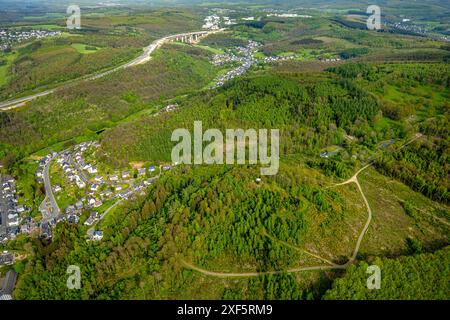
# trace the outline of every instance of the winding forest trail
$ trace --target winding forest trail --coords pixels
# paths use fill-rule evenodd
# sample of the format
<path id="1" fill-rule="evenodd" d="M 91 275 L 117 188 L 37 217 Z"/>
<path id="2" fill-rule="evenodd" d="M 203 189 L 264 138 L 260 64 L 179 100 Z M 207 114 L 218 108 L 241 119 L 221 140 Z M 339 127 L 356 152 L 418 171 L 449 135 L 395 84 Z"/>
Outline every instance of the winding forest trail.
<path id="1" fill-rule="evenodd" d="M 367 209 L 368 217 L 364 226 L 358 237 L 355 248 L 351 257 L 345 264 L 340 265 L 300 248 L 275 238 L 269 235 L 265 232 L 266 236 L 296 250 L 323 261 L 330 265 L 323 265 L 293 268 L 288 270 L 270 271 L 252 272 L 234 273 L 227 273 L 211 271 L 199 267 L 180 258 L 181 263 L 187 268 L 201 273 L 208 276 L 227 278 L 236 277 L 253 277 L 265 275 L 273 275 L 285 273 L 295 273 L 303 271 L 320 270 L 345 269 L 350 265 L 355 262 L 364 236 L 367 232 L 372 220 L 372 210 L 364 193 L 357 176 L 372 165 L 375 162 L 372 160 L 356 172 L 352 177 L 345 181 L 325 188 L 326 189 L 345 185 L 355 183 Z M 405 147 L 415 141 L 423 137 L 422 133 L 416 133 L 414 137 L 405 143 L 396 150 L 397 151 Z M 448 222 L 431 214 L 426 213 L 448 226 Z"/>
<path id="2" fill-rule="evenodd" d="M 371 165 L 371 162 L 359 170 L 349 179 L 341 183 L 336 184 L 331 187 L 343 186 L 351 183 L 355 183 L 362 197 L 368 212 L 368 217 L 364 226 L 357 240 L 355 248 L 351 257 L 345 264 L 339 265 L 317 255 L 277 239 L 277 240 L 285 245 L 321 260 L 329 264 L 330 265 L 322 265 L 303 267 L 293 268 L 285 270 L 252 272 L 229 273 L 210 271 L 197 266 L 183 259 L 180 260 L 184 267 L 198 272 L 208 276 L 227 278 L 238 277 L 254 277 L 266 275 L 274 275 L 286 273 L 296 273 L 304 271 L 345 269 L 350 265 L 355 262 L 363 239 L 369 227 L 372 220 L 372 210 L 358 180 L 357 176 Z M 274 240 L 270 235 L 269 236 L 266 231 L 266 236 Z"/>

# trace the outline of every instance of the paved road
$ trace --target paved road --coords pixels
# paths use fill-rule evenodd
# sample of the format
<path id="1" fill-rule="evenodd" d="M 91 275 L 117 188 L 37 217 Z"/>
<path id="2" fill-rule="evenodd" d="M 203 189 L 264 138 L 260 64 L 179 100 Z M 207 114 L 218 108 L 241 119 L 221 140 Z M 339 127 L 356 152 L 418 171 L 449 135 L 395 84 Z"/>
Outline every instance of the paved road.
<path id="1" fill-rule="evenodd" d="M 7 218 L 8 207 L 6 203 L 6 199 L 3 196 L 3 190 L 2 186 L 3 180 L 1 173 L 0 176 L 0 235 L 1 235 L 6 232 L 7 224 L 6 226 Z"/>
<path id="2" fill-rule="evenodd" d="M 124 199 L 120 199 L 118 200 L 106 210 L 102 213 L 98 220 L 92 227 L 88 229 L 87 234 L 90 237 L 94 233 L 96 225 L 113 209 L 120 204 L 123 200 Z"/>
<path id="3" fill-rule="evenodd" d="M 24 97 L 4 102 L 0 103 L 0 109 L 1 111 L 5 111 L 13 109 L 21 106 L 25 103 L 29 101 L 37 98 L 43 96 L 53 93 L 56 89 L 51 89 L 39 93 Z"/>
<path id="4" fill-rule="evenodd" d="M 17 277 L 17 273 L 15 271 L 11 270 L 7 272 L 6 277 L 4 281 L 3 285 L 0 291 L 0 294 L 5 294 L 12 295 L 12 293 L 14 289 Z"/>
<path id="5" fill-rule="evenodd" d="M 69 163 L 75 168 L 78 173 L 78 174 L 83 181 L 87 184 L 88 184 L 89 180 L 88 176 L 86 174 L 73 159 L 73 157 L 72 153 L 70 153 L 69 158 Z"/>
<path id="6" fill-rule="evenodd" d="M 44 212 L 46 207 L 47 208 L 51 209 L 51 215 L 46 217 L 43 216 L 43 220 L 49 220 L 58 216 L 61 212 L 53 194 L 53 192 L 50 180 L 49 168 L 51 163 L 51 159 L 45 166 L 43 172 L 43 177 L 46 196 L 40 207 L 41 212 Z"/>
<path id="7" fill-rule="evenodd" d="M 144 51 L 140 56 L 125 64 L 104 72 L 90 76 L 86 76 L 79 79 L 71 80 L 70 85 L 79 81 L 89 81 L 94 80 L 100 78 L 117 71 L 145 63 L 149 61 L 154 50 L 155 50 L 163 44 L 179 37 L 184 37 L 194 35 L 200 35 L 216 33 L 224 30 L 222 29 L 218 30 L 212 31 L 202 31 L 185 33 L 167 36 L 160 39 L 156 40 L 142 50 Z M 58 88 L 64 87 L 69 83 L 66 83 L 57 88 L 51 89 L 38 93 L 24 97 L 8 101 L 0 102 L 0 111 L 4 111 L 13 109 L 17 108 L 34 99 L 54 93 Z"/>

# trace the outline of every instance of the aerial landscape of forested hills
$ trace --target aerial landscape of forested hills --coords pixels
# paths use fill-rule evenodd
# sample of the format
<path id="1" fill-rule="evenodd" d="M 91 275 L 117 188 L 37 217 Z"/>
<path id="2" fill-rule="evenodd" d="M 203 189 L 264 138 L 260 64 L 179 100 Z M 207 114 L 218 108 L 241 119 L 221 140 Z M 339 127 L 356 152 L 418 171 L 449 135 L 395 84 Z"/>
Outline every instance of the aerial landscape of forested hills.
<path id="1" fill-rule="evenodd" d="M 0 250 L 14 262 L 0 264 L 0 279 L 11 270 L 18 277 L 10 296 L 14 299 L 229 299 L 308 300 L 337 299 L 450 299 L 449 238 L 450 234 L 449 129 L 450 95 L 450 5 L 445 1 L 380 1 L 382 26 L 376 31 L 366 27 L 368 1 L 240 1 L 207 3 L 203 1 L 152 2 L 138 1 L 81 1 L 81 29 L 66 29 L 66 3 L 38 0 L 27 3 L 4 1 L 10 13 L 0 13 Z M 197 121 L 206 129 L 279 130 L 279 169 L 275 175 L 261 175 L 261 164 L 190 164 L 173 162 L 174 132 L 181 127 L 194 134 Z M 76 290 L 67 289 L 68 266 L 79 266 L 82 286 Z M 369 265 L 381 268 L 381 288 L 371 289 L 366 285 Z M 142 48 L 152 47 L 147 61 Z"/>

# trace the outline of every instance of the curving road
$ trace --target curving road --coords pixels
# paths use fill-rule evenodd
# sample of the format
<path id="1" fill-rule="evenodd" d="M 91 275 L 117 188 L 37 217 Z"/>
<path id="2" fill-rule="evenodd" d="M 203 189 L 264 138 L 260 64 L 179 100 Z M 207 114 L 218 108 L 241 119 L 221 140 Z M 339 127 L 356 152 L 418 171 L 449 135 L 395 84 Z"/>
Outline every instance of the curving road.
<path id="1" fill-rule="evenodd" d="M 125 64 L 99 74 L 92 75 L 69 81 L 72 84 L 81 81 L 91 81 L 100 78 L 117 71 L 142 64 L 148 62 L 151 58 L 151 54 L 162 45 L 171 41 L 182 38 L 207 36 L 207 35 L 223 31 L 225 29 L 218 29 L 220 30 L 191 32 L 171 35 L 156 40 L 147 47 L 143 48 L 143 52 L 140 56 Z M 5 111 L 17 108 L 24 105 L 25 103 L 34 99 L 54 93 L 59 88 L 66 86 L 69 83 L 65 83 L 59 87 L 43 91 L 39 93 L 16 99 L 2 102 L 0 104 L 0 111 Z"/>
<path id="2" fill-rule="evenodd" d="M 43 177 L 46 196 L 44 200 L 41 204 L 39 208 L 43 215 L 43 220 L 48 221 L 52 219 L 57 217 L 61 212 L 59 207 L 54 196 L 50 180 L 49 168 L 51 163 L 52 159 L 45 165 L 43 172 Z M 44 215 L 44 213 L 51 213 L 48 215 Z"/>

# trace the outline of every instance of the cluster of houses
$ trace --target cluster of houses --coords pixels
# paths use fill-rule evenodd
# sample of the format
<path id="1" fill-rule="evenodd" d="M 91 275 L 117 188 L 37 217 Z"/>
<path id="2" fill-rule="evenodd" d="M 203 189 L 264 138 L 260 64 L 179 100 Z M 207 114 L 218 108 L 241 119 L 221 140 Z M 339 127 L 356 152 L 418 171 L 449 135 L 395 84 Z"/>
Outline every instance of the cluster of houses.
<path id="1" fill-rule="evenodd" d="M 204 25 L 201 27 L 204 29 L 213 30 L 217 30 L 221 27 L 219 27 L 220 21 L 221 20 L 219 16 L 215 15 L 209 15 L 211 16 L 207 16 L 204 20 Z"/>
<path id="2" fill-rule="evenodd" d="M 215 81 L 214 87 L 219 87 L 223 85 L 228 81 L 235 78 L 235 77 L 240 76 L 247 72 L 253 65 L 257 63 L 257 61 L 253 54 L 258 50 L 258 48 L 262 45 L 254 41 L 250 40 L 246 47 L 238 47 L 237 49 L 238 53 L 242 56 L 242 64 L 235 68 L 218 77 Z"/>
<path id="3" fill-rule="evenodd" d="M 127 200 L 140 191 L 151 185 L 157 177 L 145 178 L 149 174 L 154 174 L 158 168 L 152 166 L 139 168 L 136 173 L 126 171 L 105 176 L 99 175 L 92 176 L 97 172 L 95 166 L 89 165 L 83 157 L 83 153 L 92 147 L 99 147 L 98 142 L 83 142 L 73 147 L 73 152 L 66 150 L 59 153 L 53 152 L 40 159 L 36 177 L 38 182 L 43 183 L 51 160 L 55 159 L 67 176 L 68 180 L 76 182 L 83 181 L 87 191 L 84 196 L 75 203 L 66 207 L 63 214 L 37 222 L 30 216 L 20 220 L 19 213 L 30 211 L 26 207 L 17 205 L 15 182 L 13 178 L 0 176 L 0 243 L 16 238 L 18 233 L 29 234 L 35 231 L 41 238 L 49 239 L 53 236 L 52 229 L 58 222 L 67 221 L 71 224 L 78 224 L 83 210 L 91 210 L 91 214 L 84 224 L 90 227 L 103 217 L 93 210 L 103 205 L 103 201 L 115 198 Z M 104 237 L 102 231 L 95 231 L 89 235 L 89 240 L 100 240 Z M 62 186 L 54 185 L 51 190 L 56 193 L 62 192 Z M 178 105 L 169 105 L 164 109 L 168 112 L 174 110 Z M 163 172 L 173 169 L 171 165 L 160 166 Z M 122 190 L 124 184 L 130 185 L 127 189 Z M 91 172 L 91 176 L 86 176 L 84 171 Z M 136 174 L 140 180 L 136 183 Z"/>
<path id="4" fill-rule="evenodd" d="M 29 216 L 24 219 L 23 220 L 21 225 L 20 226 L 20 233 L 23 234 L 29 234 L 36 230 L 38 230 L 40 226 L 38 222 L 37 222 L 30 216 Z"/>
<path id="5" fill-rule="evenodd" d="M 289 18 L 312 18 L 312 16 L 308 15 L 302 15 L 295 13 L 269 13 L 268 12 L 267 17 L 272 17 Z"/>
<path id="6" fill-rule="evenodd" d="M 98 171 L 94 165 L 87 163 L 83 157 L 83 153 L 91 146 L 98 148 L 99 144 L 96 142 L 82 142 L 74 147 L 74 153 L 66 150 L 66 151 L 61 152 L 57 159 L 57 162 L 66 175 L 69 182 L 75 183 L 79 189 L 84 189 L 88 182 L 88 178 L 83 170 L 90 174 L 96 174 Z M 91 191 L 98 191 L 98 185 L 94 183 L 91 187 Z M 57 192 L 61 191 L 61 186 L 55 186 L 54 191 Z M 96 177 L 98 181 L 102 182 L 102 179 Z"/>
<path id="7" fill-rule="evenodd" d="M 232 25 L 237 24 L 236 20 L 226 16 L 224 16 L 223 19 L 224 24 L 228 26 Z"/>
<path id="8" fill-rule="evenodd" d="M 140 182 L 117 194 L 118 197 L 123 199 L 126 200 L 130 199 L 134 194 L 144 189 L 154 183 L 155 178 L 150 178 L 148 179 L 147 179 L 142 182 Z"/>
<path id="9" fill-rule="evenodd" d="M 74 152 L 66 151 L 62 152 L 57 159 L 57 161 L 66 174 L 69 181 L 74 181 L 80 189 L 87 189 L 87 193 L 75 203 L 70 205 L 64 209 L 70 223 L 78 223 L 81 214 L 83 210 L 88 210 L 97 208 L 103 205 L 103 201 L 106 201 L 116 197 L 127 199 L 131 197 L 136 192 L 147 186 L 148 180 L 134 185 L 134 175 L 129 171 L 124 171 L 120 173 L 115 173 L 105 177 L 98 174 L 97 168 L 93 164 L 89 164 L 83 156 L 83 153 L 92 147 L 99 148 L 98 142 L 84 142 L 74 146 Z M 144 177 L 148 173 L 152 173 L 156 171 L 155 165 L 148 168 L 141 168 L 137 170 L 137 177 Z M 178 105 L 168 105 L 164 111 L 168 112 L 175 109 Z M 55 185 L 53 189 L 57 193 L 62 190 L 61 186 Z M 93 217 L 87 220 L 88 225 L 96 221 Z M 128 184 L 132 186 L 123 191 L 124 184 Z M 90 176 L 86 176 L 86 172 L 90 174 Z"/>
<path id="10" fill-rule="evenodd" d="M 410 19 L 404 19 L 400 22 L 386 22 L 386 25 L 392 28 L 404 31 L 422 35 L 426 35 L 428 31 L 426 27 L 422 26 L 412 23 Z"/>
<path id="11" fill-rule="evenodd" d="M 220 17 L 220 16 L 216 14 L 213 14 L 208 16 L 204 19 L 204 23 L 202 27 L 203 29 L 212 30 L 219 30 L 222 21 L 224 25 L 229 26 L 236 24 L 236 19 L 233 19 L 227 16 Z"/>
<path id="12" fill-rule="evenodd" d="M 25 217 L 25 215 L 29 213 L 30 209 L 23 205 L 18 205 L 18 201 L 16 197 L 16 191 L 14 178 L 8 177 L 2 177 L 0 180 L 0 243 L 5 243 L 10 240 L 14 240 L 18 234 L 29 234 L 34 231 L 40 232 L 41 224 L 35 221 L 31 216 Z"/>
<path id="13" fill-rule="evenodd" d="M 226 52 L 228 53 L 221 54 L 217 54 L 213 56 L 211 60 L 212 64 L 216 66 L 220 66 L 226 64 L 236 62 L 241 62 L 245 59 L 242 57 L 237 55 L 232 52 Z"/>
<path id="14" fill-rule="evenodd" d="M 57 219 L 62 220 L 66 220 L 72 224 L 78 224 L 83 210 L 92 210 L 90 215 L 84 224 L 90 226 L 96 223 L 100 217 L 95 209 L 103 205 L 103 202 L 114 198 L 129 199 L 136 193 L 153 183 L 154 177 L 135 184 L 134 174 L 129 171 L 111 174 L 105 177 L 98 174 L 97 169 L 93 164 L 89 164 L 83 156 L 83 155 L 90 147 L 99 148 L 98 142 L 84 142 L 74 146 L 73 152 L 67 150 L 60 153 L 56 160 L 66 174 L 69 181 L 73 181 L 77 184 L 79 188 L 86 189 L 87 185 L 87 193 L 75 203 L 66 207 L 64 211 L 64 215 Z M 137 177 L 144 177 L 149 173 L 153 173 L 157 170 L 155 166 L 151 166 L 147 168 L 141 168 L 137 170 Z M 175 109 L 178 105 L 168 105 L 163 111 L 169 112 Z M 63 189 L 58 184 L 53 187 L 54 192 L 59 192 Z M 123 191 L 123 189 L 124 184 L 132 185 Z M 97 236 L 90 239 L 100 238 Z M 88 177 L 85 172 L 90 174 Z"/>
<path id="15" fill-rule="evenodd" d="M 11 47 L 12 44 L 16 43 L 20 43 L 27 40 L 34 39 L 49 37 L 61 35 L 60 31 L 33 30 L 7 29 L 0 29 L 0 50 L 5 50 Z"/>
<path id="16" fill-rule="evenodd" d="M 341 60 L 340 58 L 336 57 L 334 58 L 319 58 L 318 60 L 322 62 L 336 62 Z"/>
<path id="17" fill-rule="evenodd" d="M 64 151 L 58 156 L 57 161 L 58 164 L 64 172 L 69 182 L 74 182 L 77 186 L 79 189 L 83 189 L 87 186 L 86 185 L 85 181 L 82 179 L 73 165 L 73 162 L 71 153 L 67 151 Z M 61 186 L 58 185 L 54 187 L 54 191 L 56 192 L 60 192 L 62 190 Z"/>
<path id="18" fill-rule="evenodd" d="M 9 251 L 2 251 L 4 252 L 0 253 L 0 266 L 5 265 L 12 265 L 14 262 L 14 256 L 13 254 L 8 252 Z"/>
<path id="19" fill-rule="evenodd" d="M 281 62 L 284 61 L 291 60 L 297 58 L 297 55 L 290 55 L 288 56 L 284 56 L 282 57 L 278 56 L 274 56 L 264 57 L 263 61 L 267 63 Z"/>
<path id="20" fill-rule="evenodd" d="M 99 221 L 100 216 L 98 212 L 96 211 L 91 211 L 90 215 L 86 221 L 85 220 L 84 225 L 88 226 L 92 226 L 95 222 Z"/>
<path id="21" fill-rule="evenodd" d="M 173 111 L 178 108 L 178 104 L 170 104 L 168 105 L 160 111 L 163 112 L 169 112 Z"/>
<path id="22" fill-rule="evenodd" d="M 11 239 L 15 239 L 16 235 L 20 232 L 19 224 L 20 226 L 21 219 L 20 215 L 30 210 L 22 205 L 18 205 L 18 200 L 16 194 L 16 189 L 15 182 L 14 178 L 6 176 L 0 176 L 0 243 L 6 242 Z"/>
<path id="23" fill-rule="evenodd" d="M 97 199 L 93 194 L 87 194 L 89 195 L 83 197 L 80 199 L 74 204 L 70 205 L 65 208 L 65 213 L 68 215 L 76 214 L 80 215 L 82 210 L 87 209 L 97 208 L 101 206 L 103 204 L 101 200 Z"/>
<path id="24" fill-rule="evenodd" d="M 97 169 L 94 165 L 90 164 L 89 165 L 83 157 L 83 153 L 88 150 L 89 147 L 99 148 L 100 146 L 99 142 L 93 141 L 89 141 L 91 142 L 83 142 L 79 144 L 74 147 L 74 151 L 75 151 L 73 155 L 75 159 L 76 162 L 81 169 L 86 171 L 90 174 L 95 174 L 97 173 Z"/>
<path id="25" fill-rule="evenodd" d="M 39 161 L 39 165 L 37 170 L 36 173 L 36 179 L 38 183 L 44 183 L 44 173 L 45 167 L 49 164 L 51 160 L 57 156 L 57 153 L 53 151 L 54 152 L 52 152 L 44 157 Z"/>
<path id="26" fill-rule="evenodd" d="M 212 57 L 211 62 L 214 66 L 219 66 L 230 63 L 241 63 L 240 66 L 217 78 L 215 87 L 221 86 L 227 81 L 232 79 L 237 76 L 244 74 L 252 65 L 258 62 L 271 63 L 281 62 L 295 59 L 301 56 L 298 54 L 294 54 L 283 56 L 271 56 L 265 57 L 259 60 L 254 57 L 254 53 L 259 49 L 260 44 L 250 40 L 248 47 L 238 47 L 238 54 L 233 53 L 233 51 L 229 51 L 223 54 L 217 54 Z M 336 62 L 342 60 L 336 56 L 335 58 L 319 58 L 318 61 L 329 62 Z"/>

